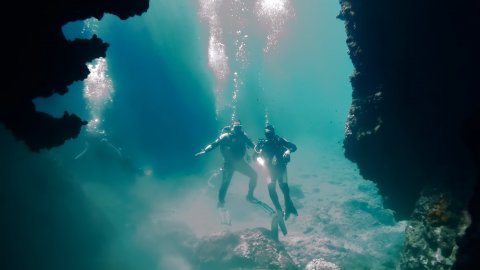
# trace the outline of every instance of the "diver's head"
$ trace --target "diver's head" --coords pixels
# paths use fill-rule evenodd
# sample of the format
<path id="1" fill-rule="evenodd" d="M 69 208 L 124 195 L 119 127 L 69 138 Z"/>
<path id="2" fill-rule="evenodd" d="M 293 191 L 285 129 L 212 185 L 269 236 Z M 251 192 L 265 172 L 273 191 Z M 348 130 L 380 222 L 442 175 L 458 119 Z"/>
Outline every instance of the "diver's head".
<path id="1" fill-rule="evenodd" d="M 275 136 L 275 130 L 273 126 L 269 124 L 265 128 L 265 137 L 270 140 L 271 138 L 272 140 Z"/>
<path id="2" fill-rule="evenodd" d="M 242 126 L 240 122 L 241 121 L 236 121 L 232 123 L 231 129 L 232 133 L 241 133 L 242 131 Z"/>

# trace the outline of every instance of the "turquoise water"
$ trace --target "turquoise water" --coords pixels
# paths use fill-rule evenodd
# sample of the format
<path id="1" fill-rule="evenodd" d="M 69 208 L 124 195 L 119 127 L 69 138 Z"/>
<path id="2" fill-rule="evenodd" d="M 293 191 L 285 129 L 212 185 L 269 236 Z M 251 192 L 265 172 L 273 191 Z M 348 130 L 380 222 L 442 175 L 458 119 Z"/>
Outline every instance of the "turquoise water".
<path id="1" fill-rule="evenodd" d="M 65 236 L 75 232 L 87 247 L 91 238 L 99 247 L 93 255 L 83 249 L 71 248 L 90 267 L 101 269 L 193 269 L 191 248 L 199 237 L 221 230 L 237 230 L 259 226 L 268 227 L 268 218 L 258 213 L 245 212 L 244 201 L 247 180 L 240 175 L 235 175 L 228 193 L 233 225 L 228 228 L 218 222 L 215 204 L 221 158 L 219 151 L 195 158 L 194 153 L 215 139 L 220 128 L 229 123 L 232 118 L 241 119 L 246 132 L 255 140 L 263 136 L 262 131 L 266 122 L 273 123 L 279 134 L 299 146 L 288 167 L 293 200 L 299 209 L 299 217 L 288 220 L 289 234 L 280 239 L 296 263 L 303 269 L 313 259 L 322 259 L 345 269 L 394 269 L 398 262 L 403 240 L 404 223 L 395 221 L 390 210 L 384 209 L 374 184 L 361 178 L 355 166 L 343 157 L 342 145 L 344 126 L 351 100 L 349 77 L 353 70 L 347 51 L 343 22 L 335 18 L 341 8 L 337 1 L 299 1 L 277 0 L 264 1 L 152 0 L 150 9 L 142 16 L 123 21 L 108 15 L 100 21 L 75 22 L 65 26 L 64 33 L 70 39 L 96 34 L 110 44 L 106 58 L 92 61 L 90 78 L 71 86 L 69 94 L 35 101 L 38 109 L 58 115 L 67 110 L 90 121 L 78 139 L 67 142 L 64 146 L 33 156 L 19 150 L 18 159 L 33 167 L 55 187 L 67 184 L 79 195 L 54 200 L 50 215 L 57 216 L 56 206 L 60 204 L 80 209 L 92 218 L 78 224 L 75 217 L 66 217 Z M 265 182 L 261 179 L 256 191 L 258 197 L 269 203 Z M 71 246 L 62 234 L 57 240 Z M 37 168 L 38 158 L 48 165 Z"/>

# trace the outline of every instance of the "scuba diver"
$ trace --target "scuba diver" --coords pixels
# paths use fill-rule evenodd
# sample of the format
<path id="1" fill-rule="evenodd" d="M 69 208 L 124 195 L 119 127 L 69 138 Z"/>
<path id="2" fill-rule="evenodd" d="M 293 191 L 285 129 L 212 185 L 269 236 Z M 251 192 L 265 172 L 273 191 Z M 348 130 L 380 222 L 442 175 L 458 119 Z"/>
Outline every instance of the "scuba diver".
<path id="1" fill-rule="evenodd" d="M 290 154 L 296 151 L 297 149 L 296 145 L 275 134 L 275 128 L 271 125 L 267 125 L 265 128 L 265 139 L 260 139 L 254 149 L 257 156 L 263 159 L 270 175 L 270 180 L 268 184 L 268 191 L 271 199 L 278 213 L 282 213 L 282 208 L 280 204 L 276 190 L 276 185 L 277 181 L 284 195 L 285 209 L 284 217 L 286 221 L 291 214 L 298 216 L 297 210 L 294 206 L 289 193 L 289 190 L 287 174 L 287 164 L 290 160 Z"/>
<path id="2" fill-rule="evenodd" d="M 137 176 L 150 176 L 152 172 L 149 170 L 144 170 L 135 164 L 131 156 L 125 154 L 121 147 L 114 145 L 103 133 L 98 133 L 88 132 L 86 136 L 85 146 L 83 150 L 73 158 L 76 160 L 85 159 L 90 160 L 94 160 L 98 159 L 98 162 L 105 165 L 106 164 L 118 165 L 123 171 L 123 172 Z"/>
<path id="3" fill-rule="evenodd" d="M 199 156 L 209 152 L 220 146 L 221 153 L 223 157 L 222 178 L 222 183 L 219 190 L 217 207 L 224 208 L 226 194 L 234 172 L 237 171 L 249 177 L 249 181 L 248 192 L 246 198 L 249 202 L 255 200 L 253 195 L 257 182 L 257 173 L 245 160 L 245 156 L 247 148 L 253 148 L 255 147 L 252 141 L 243 130 L 241 123 L 238 120 L 232 123 L 229 132 L 224 128 L 218 138 L 199 152 L 194 155 Z"/>

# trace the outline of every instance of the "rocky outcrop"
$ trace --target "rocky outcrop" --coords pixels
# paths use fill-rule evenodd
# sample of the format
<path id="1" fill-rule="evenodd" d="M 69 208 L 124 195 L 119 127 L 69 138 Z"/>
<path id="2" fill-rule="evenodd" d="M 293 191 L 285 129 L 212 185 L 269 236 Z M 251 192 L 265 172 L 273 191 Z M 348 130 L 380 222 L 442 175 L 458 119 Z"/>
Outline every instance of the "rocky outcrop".
<path id="1" fill-rule="evenodd" d="M 410 227 L 418 226 L 424 236 L 429 234 L 429 226 L 423 226 L 424 222 L 417 222 L 419 213 L 428 213 L 419 209 L 421 194 L 436 192 L 435 196 L 447 195 L 455 207 L 449 209 L 458 217 L 465 209 L 470 214 L 472 222 L 464 237 L 457 239 L 459 250 L 457 257 L 466 262 L 470 260 L 468 247 L 478 246 L 478 197 L 479 169 L 480 107 L 478 103 L 480 93 L 477 80 L 480 58 L 475 37 L 480 25 L 476 17 L 480 9 L 480 2 L 472 0 L 453 2 L 444 0 L 436 1 L 382 1 L 340 0 L 342 9 L 338 17 L 345 21 L 349 53 L 355 70 L 351 77 L 351 83 L 353 90 L 351 107 L 347 121 L 344 142 L 345 156 L 357 164 L 361 173 L 365 178 L 376 182 L 384 199 L 385 206 L 395 211 L 397 219 L 411 219 Z"/>
<path id="2" fill-rule="evenodd" d="M 465 230 L 470 224 L 470 219 L 466 211 L 462 209 L 457 209 L 456 201 L 446 192 L 440 193 L 434 189 L 428 192 L 424 192 L 418 201 L 413 214 L 406 229 L 406 237 L 404 249 L 401 260 L 401 264 L 404 269 L 433 269 L 444 270 L 451 269 L 456 259 L 459 247 L 456 240 L 465 237 Z"/>
<path id="3" fill-rule="evenodd" d="M 324 259 L 315 259 L 311 261 L 306 265 L 305 270 L 340 270 L 340 266 L 339 268 L 336 264 L 323 260 Z"/>
<path id="4" fill-rule="evenodd" d="M 63 25 L 70 22 L 92 18 L 101 19 L 105 13 L 113 14 L 123 19 L 142 14 L 149 8 L 149 0 L 131 0 L 113 1 L 103 0 L 95 1 L 91 0 L 81 1 L 70 0 L 60 1 L 9 1 L 8 8 L 3 10 L 2 25 L 4 25 L 3 38 L 4 61 L 6 72 L 3 89 L 0 93 L 0 122 L 13 133 L 16 138 L 25 142 L 31 150 L 38 151 L 43 148 L 50 148 L 63 144 L 66 140 L 77 137 L 82 126 L 87 123 L 77 116 L 66 112 L 61 118 L 56 118 L 48 114 L 37 112 L 32 100 L 38 97 L 47 97 L 57 94 L 64 95 L 68 90 L 68 86 L 74 82 L 84 80 L 88 75 L 89 71 L 86 64 L 96 58 L 105 56 L 108 45 L 95 36 L 89 39 L 66 40 L 62 32 Z"/>
<path id="5" fill-rule="evenodd" d="M 253 229 L 248 229 L 237 232 L 224 231 L 204 237 L 198 244 L 195 250 L 198 268 L 211 270 L 220 269 L 229 269 L 233 270 L 248 269 L 299 269 L 293 261 L 280 242 L 276 241 L 272 238 L 271 231 L 263 228 L 257 228 Z"/>

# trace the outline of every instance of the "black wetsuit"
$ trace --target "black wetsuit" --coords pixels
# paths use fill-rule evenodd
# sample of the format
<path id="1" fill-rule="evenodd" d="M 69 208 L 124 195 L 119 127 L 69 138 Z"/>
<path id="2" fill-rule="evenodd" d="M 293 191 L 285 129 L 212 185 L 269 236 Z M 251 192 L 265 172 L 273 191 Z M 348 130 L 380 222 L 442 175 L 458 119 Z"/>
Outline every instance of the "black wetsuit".
<path id="1" fill-rule="evenodd" d="M 273 138 L 269 139 L 260 140 L 255 147 L 255 151 L 265 160 L 265 164 L 269 172 L 271 178 L 268 187 L 270 197 L 277 211 L 282 211 L 276 190 L 276 183 L 277 181 L 284 195 L 286 219 L 292 213 L 297 215 L 297 212 L 290 197 L 289 190 L 287 172 L 287 164 L 291 159 L 282 157 L 287 149 L 292 153 L 296 151 L 297 149 L 296 145 L 276 135 Z"/>
<path id="2" fill-rule="evenodd" d="M 219 146 L 224 160 L 222 171 L 222 183 L 219 190 L 218 199 L 220 204 L 223 205 L 225 201 L 225 197 L 234 172 L 237 171 L 249 177 L 249 190 L 247 196 L 253 197 L 253 193 L 257 182 L 257 173 L 244 159 L 246 153 L 246 149 L 255 147 L 253 143 L 243 131 L 239 132 L 229 133 L 222 133 L 210 146 L 209 152 Z"/>

